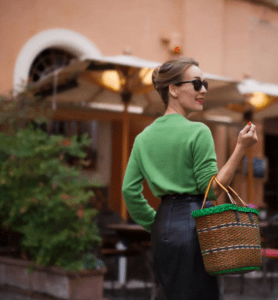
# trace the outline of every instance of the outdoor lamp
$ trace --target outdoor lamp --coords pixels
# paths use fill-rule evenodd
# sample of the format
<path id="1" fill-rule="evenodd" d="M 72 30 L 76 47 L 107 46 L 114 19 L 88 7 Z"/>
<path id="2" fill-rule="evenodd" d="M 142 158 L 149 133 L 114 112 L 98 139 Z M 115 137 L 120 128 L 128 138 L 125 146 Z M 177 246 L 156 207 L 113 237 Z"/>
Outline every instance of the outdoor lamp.
<path id="1" fill-rule="evenodd" d="M 107 88 L 115 92 L 119 92 L 121 89 L 121 87 L 125 85 L 126 81 L 122 76 L 122 79 L 118 71 L 114 70 L 109 70 L 111 71 L 106 71 L 102 73 L 101 78 L 101 84 L 103 85 Z M 143 84 L 148 86 L 152 84 L 152 73 L 153 69 L 146 68 L 142 68 L 139 72 L 139 77 L 141 81 Z"/>
<path id="2" fill-rule="evenodd" d="M 271 99 L 265 94 L 261 92 L 257 91 L 259 92 L 254 92 L 252 97 L 249 101 L 255 108 L 257 111 L 265 109 L 268 106 L 273 103 L 272 102 Z"/>
<path id="3" fill-rule="evenodd" d="M 261 92 L 257 91 L 256 92 L 248 94 L 246 94 L 247 101 L 245 103 L 241 104 L 230 104 L 226 107 L 229 109 L 236 112 L 242 113 L 245 111 L 253 111 L 253 113 L 255 113 L 263 110 L 275 103 L 275 97 L 267 95 Z"/>
<path id="4" fill-rule="evenodd" d="M 147 85 L 151 85 L 152 83 L 152 73 L 154 69 L 144 68 L 142 68 L 139 73 L 139 76 L 143 83 Z"/>
<path id="5" fill-rule="evenodd" d="M 120 90 L 121 86 L 121 85 L 125 83 L 125 80 L 122 78 L 121 80 L 119 74 L 117 71 L 112 70 L 112 71 L 104 71 L 101 77 L 101 83 L 107 88 L 112 90 L 113 91 L 117 92 Z"/>

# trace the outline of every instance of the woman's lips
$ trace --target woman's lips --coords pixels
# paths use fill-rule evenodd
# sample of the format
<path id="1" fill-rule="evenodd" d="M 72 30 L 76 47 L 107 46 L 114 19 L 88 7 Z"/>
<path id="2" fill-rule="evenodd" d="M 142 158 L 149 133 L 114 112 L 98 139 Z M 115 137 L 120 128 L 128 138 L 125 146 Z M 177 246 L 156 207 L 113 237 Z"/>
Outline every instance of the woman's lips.
<path id="1" fill-rule="evenodd" d="M 196 100 L 200 103 L 203 104 L 203 100 Z"/>

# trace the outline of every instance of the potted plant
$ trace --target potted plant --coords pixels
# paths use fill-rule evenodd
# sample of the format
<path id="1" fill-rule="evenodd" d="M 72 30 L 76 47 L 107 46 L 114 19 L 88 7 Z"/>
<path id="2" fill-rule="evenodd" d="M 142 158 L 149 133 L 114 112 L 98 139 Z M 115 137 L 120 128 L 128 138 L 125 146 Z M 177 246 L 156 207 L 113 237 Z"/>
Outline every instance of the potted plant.
<path id="1" fill-rule="evenodd" d="M 87 154 L 82 150 L 92 142 L 85 133 L 79 142 L 76 135 L 67 139 L 61 135 L 50 135 L 25 119 L 25 126 L 19 126 L 20 118 L 14 118 L 15 121 L 10 123 L 8 130 L 0 133 L 0 213 L 2 238 L 6 236 L 10 257 L 0 256 L 1 272 L 0 276 L 1 284 L 8 284 L 48 294 L 65 299 L 102 299 L 102 287 L 103 279 L 106 269 L 102 261 L 95 256 L 97 247 L 101 244 L 101 238 L 94 220 L 98 213 L 97 209 L 92 209 L 88 203 L 89 199 L 95 194 L 89 188 L 96 185 L 85 179 L 80 178 L 81 165 L 69 166 L 66 161 L 68 156 L 84 158 Z M 36 124 L 43 124 L 46 120 L 45 115 L 35 118 Z M 13 110 L 13 116 L 18 115 L 18 109 L 14 107 L 8 111 Z M 13 240 L 13 248 L 8 242 Z"/>

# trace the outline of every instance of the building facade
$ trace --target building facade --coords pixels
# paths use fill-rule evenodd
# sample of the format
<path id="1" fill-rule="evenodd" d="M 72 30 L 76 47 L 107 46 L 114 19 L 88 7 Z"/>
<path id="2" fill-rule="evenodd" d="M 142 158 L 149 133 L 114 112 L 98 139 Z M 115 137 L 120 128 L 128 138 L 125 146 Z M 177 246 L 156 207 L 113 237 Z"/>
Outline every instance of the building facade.
<path id="1" fill-rule="evenodd" d="M 81 59 L 85 57 L 98 58 L 126 53 L 145 59 L 162 62 L 176 55 L 174 50 L 179 47 L 181 55 L 195 58 L 200 64 L 200 68 L 205 72 L 234 79 L 239 81 L 245 78 L 252 78 L 259 81 L 278 84 L 277 60 L 278 54 L 278 5 L 273 1 L 207 0 L 149 0 L 133 1 L 123 0 L 119 1 L 105 0 L 101 1 L 53 0 L 48 1 L 38 0 L 20 0 L 14 1 L 2 0 L 0 4 L 0 93 L 4 94 L 12 90 L 19 90 L 31 81 L 43 77 L 47 72 L 47 54 L 41 54 L 48 49 L 64 51 L 60 59 Z M 121 195 L 121 165 L 119 161 L 121 157 L 122 121 L 109 112 L 99 112 L 89 113 L 76 111 L 71 113 L 65 112 L 56 112 L 55 120 L 82 121 L 96 121 L 98 125 L 94 146 L 98 153 L 98 162 L 95 170 L 84 172 L 84 175 L 100 182 L 109 189 L 109 207 L 118 212 Z M 214 137 L 219 169 L 224 165 L 234 149 L 240 128 L 236 126 L 230 126 L 208 123 Z M 130 121 L 130 152 L 135 136 L 154 120 L 154 118 L 137 116 Z M 235 175 L 232 185 L 243 199 L 247 199 L 247 177 L 242 173 L 242 165 Z M 253 148 L 253 155 L 259 158 L 265 155 L 264 142 L 265 131 L 263 121 L 257 124 L 259 141 Z M 264 190 L 265 180 L 254 178 L 254 203 L 264 202 Z M 158 208 L 159 202 L 151 193 L 146 183 L 144 183 L 144 194 L 154 208 Z M 45 67 L 35 63 L 39 56 L 44 57 Z M 220 196 L 219 203 L 225 202 L 225 196 Z"/>

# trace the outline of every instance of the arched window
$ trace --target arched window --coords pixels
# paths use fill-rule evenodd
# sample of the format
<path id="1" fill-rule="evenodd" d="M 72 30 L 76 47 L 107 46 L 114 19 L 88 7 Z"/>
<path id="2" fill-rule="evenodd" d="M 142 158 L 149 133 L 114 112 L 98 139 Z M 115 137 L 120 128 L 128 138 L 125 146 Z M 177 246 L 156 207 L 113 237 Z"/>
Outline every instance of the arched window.
<path id="1" fill-rule="evenodd" d="M 29 79 L 29 75 L 31 75 L 31 69 L 36 59 L 44 51 L 48 49 L 54 49 L 65 52 L 81 60 L 88 59 L 101 59 L 102 55 L 95 45 L 87 38 L 77 32 L 71 30 L 58 28 L 60 29 L 50 29 L 39 33 L 32 37 L 24 46 L 21 50 L 17 58 L 15 65 L 14 73 L 13 94 L 15 95 L 23 91 L 28 83 L 33 82 L 33 78 Z"/>
<path id="2" fill-rule="evenodd" d="M 76 59 L 76 56 L 66 51 L 60 49 L 54 48 L 49 48 L 44 50 L 40 53 L 37 56 L 34 60 L 30 68 L 29 73 L 29 84 L 31 83 L 35 83 L 59 68 L 67 66 L 72 60 Z"/>
<path id="3" fill-rule="evenodd" d="M 63 120 L 59 120 L 53 121 L 49 120 L 46 124 L 38 124 L 32 120 L 31 122 L 34 126 L 43 130 L 49 134 L 54 134 L 67 136 L 78 135 L 78 140 L 80 140 L 82 134 L 87 133 L 89 134 L 89 138 L 92 138 L 93 140 L 92 144 L 84 149 L 87 154 L 85 160 L 87 163 L 82 169 L 94 170 L 96 169 L 96 165 L 97 147 L 96 143 L 97 137 L 97 133 L 98 121 L 81 121 Z M 51 47 L 44 50 L 38 54 L 31 65 L 29 72 L 29 80 L 28 84 L 36 83 L 56 70 L 63 67 L 69 65 L 71 61 L 77 59 L 76 56 L 64 50 L 56 48 Z M 73 157 L 69 157 L 67 161 L 71 164 L 78 160 Z"/>

